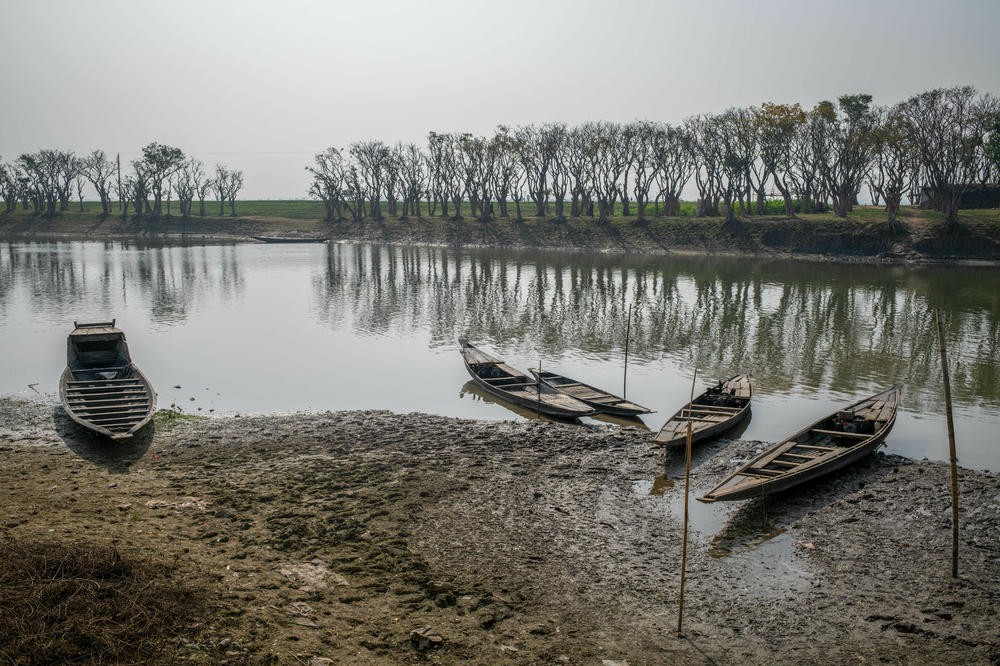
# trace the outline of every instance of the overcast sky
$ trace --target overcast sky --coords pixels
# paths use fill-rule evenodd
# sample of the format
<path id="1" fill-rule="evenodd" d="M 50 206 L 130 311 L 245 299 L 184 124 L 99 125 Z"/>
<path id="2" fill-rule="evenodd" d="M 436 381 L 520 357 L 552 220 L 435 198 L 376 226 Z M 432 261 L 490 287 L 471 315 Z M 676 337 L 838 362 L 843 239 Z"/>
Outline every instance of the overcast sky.
<path id="1" fill-rule="evenodd" d="M 655 119 L 676 122 L 692 114 L 770 101 L 812 104 L 847 93 L 869 92 L 883 105 L 934 87 L 967 84 L 985 92 L 1000 93 L 1000 0 L 868 0 L 809 1 L 692 0 L 682 3 L 648 0 L 496 0 L 401 0 L 301 1 L 1 0 L 0 5 L 0 90 L 3 94 L 0 153 L 4 161 L 40 148 L 73 149 L 82 154 L 98 147 L 131 160 L 151 140 L 174 145 L 212 165 L 218 160 L 245 171 L 243 198 L 304 198 L 309 180 L 303 168 L 320 149 L 366 139 L 422 141 L 428 130 L 489 133 L 495 125 L 564 121 Z"/>

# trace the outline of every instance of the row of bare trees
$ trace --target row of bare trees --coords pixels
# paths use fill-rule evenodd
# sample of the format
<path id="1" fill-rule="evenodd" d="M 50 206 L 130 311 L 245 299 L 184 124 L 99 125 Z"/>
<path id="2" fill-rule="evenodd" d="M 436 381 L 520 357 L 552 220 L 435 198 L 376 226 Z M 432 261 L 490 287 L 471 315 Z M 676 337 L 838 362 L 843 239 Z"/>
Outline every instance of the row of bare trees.
<path id="1" fill-rule="evenodd" d="M 590 216 L 604 223 L 620 205 L 622 214 L 645 220 L 651 205 L 655 216 L 678 216 L 682 192 L 692 180 L 697 191 L 696 216 L 722 216 L 728 225 L 742 215 L 763 215 L 775 192 L 783 200 L 787 216 L 831 207 L 837 216 L 847 217 L 866 186 L 875 204 L 885 203 L 890 231 L 898 230 L 897 212 L 904 197 L 916 204 L 924 186 L 934 193 L 951 229 L 957 222 L 958 203 L 969 183 L 997 181 L 1000 164 L 999 148 L 1000 112 L 996 97 L 964 87 L 927 91 L 888 108 L 873 105 L 870 94 L 846 95 L 805 110 L 798 104 L 765 104 L 692 117 L 677 125 L 645 120 L 628 123 L 592 122 L 572 127 L 559 123 L 512 128 L 500 125 L 492 137 L 430 132 L 425 147 L 412 143 L 387 144 L 377 140 L 354 143 L 345 151 L 332 147 L 317 155 L 308 170 L 313 178 L 308 194 L 324 202 L 328 220 L 381 218 L 383 213 L 403 217 L 420 214 L 423 201 L 430 216 L 459 217 L 466 203 L 475 218 L 484 222 L 497 216 L 521 219 L 525 212 L 540 217 Z"/>
<path id="2" fill-rule="evenodd" d="M 69 209 L 74 194 L 79 202 L 79 210 L 83 212 L 85 191 L 89 183 L 98 196 L 103 215 L 110 215 L 115 201 L 122 217 L 128 217 L 130 208 L 134 215 L 159 217 L 166 212 L 169 216 L 172 199 L 176 197 L 182 217 L 191 216 L 195 199 L 199 204 L 198 215 L 206 216 L 206 199 L 213 195 L 220 204 L 219 215 L 224 215 L 227 202 L 232 216 L 236 216 L 236 197 L 243 185 L 243 173 L 217 163 L 213 174 L 209 174 L 200 160 L 184 155 L 182 149 L 154 142 L 143 147 L 141 158 L 132 161 L 124 170 L 119 156 L 113 160 L 101 149 L 79 158 L 73 151 L 45 150 L 23 154 L 11 163 L 0 163 L 0 186 L 6 211 L 14 210 L 18 204 L 39 214 L 50 216 Z"/>

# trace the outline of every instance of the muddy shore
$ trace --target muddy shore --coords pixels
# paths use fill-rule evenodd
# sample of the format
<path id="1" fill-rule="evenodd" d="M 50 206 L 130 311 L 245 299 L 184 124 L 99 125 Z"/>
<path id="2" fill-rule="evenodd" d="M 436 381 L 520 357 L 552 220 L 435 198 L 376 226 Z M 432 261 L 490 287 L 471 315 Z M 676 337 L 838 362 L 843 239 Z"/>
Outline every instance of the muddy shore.
<path id="1" fill-rule="evenodd" d="M 0 399 L 0 475 L 4 539 L 110 543 L 137 556 L 171 561 L 178 570 L 205 583 L 214 611 L 167 645 L 163 658 L 208 663 L 396 663 L 413 660 L 446 663 L 774 663 L 997 663 L 1000 659 L 1000 477 L 962 469 L 961 576 L 950 578 L 950 500 L 946 467 L 881 454 L 812 486 L 763 501 L 710 505 L 693 502 L 683 639 L 675 635 L 681 552 L 682 461 L 648 445 L 648 434 L 629 428 L 597 428 L 523 421 L 486 422 L 380 411 L 207 418 L 160 415 L 129 445 L 110 445 L 81 432 L 53 402 L 4 399 Z M 703 492 L 763 443 L 721 441 L 696 451 L 692 473 L 693 495 Z M 421 652 L 411 640 L 411 631 L 425 626 L 440 645 Z"/>
<path id="2" fill-rule="evenodd" d="M 938 231 L 939 222 L 932 213 L 908 207 L 902 213 L 906 231 L 898 236 L 887 236 L 880 225 L 867 220 L 872 210 L 857 218 L 839 219 L 821 215 L 811 218 L 751 217 L 724 229 L 718 218 L 655 218 L 639 223 L 630 218 L 615 218 L 603 225 L 587 219 L 572 218 L 561 222 L 534 217 L 518 222 L 502 219 L 483 223 L 468 219 L 415 218 L 333 222 L 260 216 L 191 218 L 131 219 L 87 213 L 64 213 L 48 219 L 19 212 L 0 214 L 0 241 L 126 241 L 169 244 L 250 241 L 256 236 L 322 238 L 334 241 L 486 248 L 529 249 L 632 254 L 707 254 L 875 264 L 1000 264 L 1000 226 L 994 219 L 993 211 L 964 213 L 962 232 L 943 237 Z"/>

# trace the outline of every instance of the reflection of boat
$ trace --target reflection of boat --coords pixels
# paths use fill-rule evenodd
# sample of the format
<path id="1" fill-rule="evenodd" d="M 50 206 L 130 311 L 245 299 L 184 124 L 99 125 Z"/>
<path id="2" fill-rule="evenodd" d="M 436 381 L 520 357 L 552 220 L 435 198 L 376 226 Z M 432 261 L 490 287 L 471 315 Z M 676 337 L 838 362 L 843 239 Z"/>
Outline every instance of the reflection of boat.
<path id="1" fill-rule="evenodd" d="M 634 427 L 649 433 L 650 429 L 639 417 L 621 416 L 610 414 L 603 414 L 598 412 L 589 416 L 589 418 L 625 427 Z"/>
<path id="2" fill-rule="evenodd" d="M 784 490 L 841 468 L 871 453 L 883 443 L 894 423 L 900 395 L 899 385 L 888 390 L 865 399 L 827 416 L 759 455 L 722 481 L 700 499 L 707 502 L 748 499 Z"/>
<path id="3" fill-rule="evenodd" d="M 460 352 L 466 367 L 476 384 L 485 390 L 503 399 L 538 413 L 564 418 L 574 418 L 591 414 L 595 411 L 587 405 L 569 396 L 529 380 L 527 376 L 507 364 L 501 359 L 490 356 L 469 343 L 464 339 L 460 339 Z"/>
<path id="4" fill-rule="evenodd" d="M 579 420 L 575 418 L 571 419 L 552 417 L 540 414 L 533 409 L 523 407 L 501 398 L 488 392 L 471 379 L 462 386 L 460 395 L 463 397 L 468 394 L 484 402 L 500 406 L 522 417 L 529 419 L 537 419 L 551 422 L 564 423 L 579 423 Z"/>
<path id="5" fill-rule="evenodd" d="M 634 416 L 653 412 L 651 410 L 605 391 L 550 371 L 540 371 L 532 368 L 528 371 L 543 384 L 555 390 L 566 394 L 586 404 L 601 413 L 622 416 Z"/>
<path id="6" fill-rule="evenodd" d="M 724 381 L 708 389 L 693 400 L 690 407 L 686 404 L 665 423 L 653 439 L 669 446 L 686 444 L 688 422 L 690 421 L 692 430 L 692 443 L 706 439 L 722 433 L 744 422 L 750 413 L 750 403 L 752 395 L 752 388 L 749 375 L 741 374 Z"/>
<path id="7" fill-rule="evenodd" d="M 320 243 L 327 242 L 328 238 L 306 237 L 280 237 L 258 236 L 251 236 L 256 240 L 266 243 Z"/>
<path id="8" fill-rule="evenodd" d="M 67 364 L 60 381 L 60 396 L 63 407 L 73 420 L 85 427 L 115 439 L 129 438 L 150 420 L 156 407 L 156 398 L 150 383 L 131 360 L 124 334 L 113 322 L 77 324 L 68 337 L 67 350 Z"/>

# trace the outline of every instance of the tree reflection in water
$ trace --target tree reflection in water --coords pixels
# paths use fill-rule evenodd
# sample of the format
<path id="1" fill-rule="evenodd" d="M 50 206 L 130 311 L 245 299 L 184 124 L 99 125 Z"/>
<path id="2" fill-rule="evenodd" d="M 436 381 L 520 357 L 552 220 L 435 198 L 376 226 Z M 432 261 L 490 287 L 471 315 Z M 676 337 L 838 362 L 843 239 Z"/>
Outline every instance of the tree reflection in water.
<path id="1" fill-rule="evenodd" d="M 995 270 L 963 267 L 907 268 L 705 257 L 607 256 L 390 246 L 334 244 L 328 248 L 325 270 L 314 279 L 320 317 L 336 328 L 348 326 L 370 335 L 407 336 L 429 327 L 433 346 L 452 346 L 460 333 L 485 343 L 525 349 L 529 355 L 558 359 L 568 350 L 584 356 L 603 359 L 621 354 L 625 341 L 627 304 L 633 303 L 630 362 L 650 364 L 666 357 L 681 367 L 699 367 L 705 377 L 721 377 L 742 368 L 752 371 L 759 386 L 777 392 L 818 390 L 843 394 L 862 393 L 897 382 L 906 385 L 906 407 L 912 410 L 938 409 L 939 372 L 932 309 L 940 306 L 945 312 L 949 348 L 953 358 L 955 393 L 962 402 L 995 406 L 1000 400 L 1000 277 Z"/>

